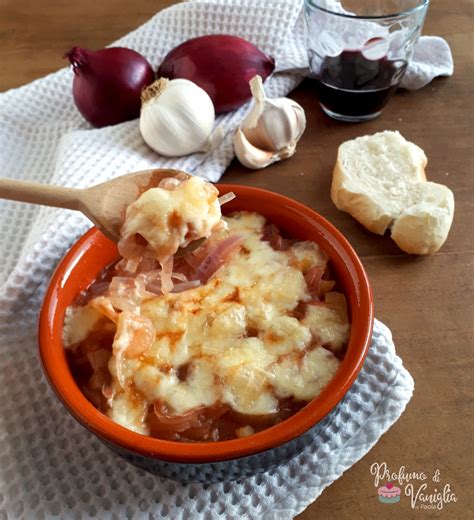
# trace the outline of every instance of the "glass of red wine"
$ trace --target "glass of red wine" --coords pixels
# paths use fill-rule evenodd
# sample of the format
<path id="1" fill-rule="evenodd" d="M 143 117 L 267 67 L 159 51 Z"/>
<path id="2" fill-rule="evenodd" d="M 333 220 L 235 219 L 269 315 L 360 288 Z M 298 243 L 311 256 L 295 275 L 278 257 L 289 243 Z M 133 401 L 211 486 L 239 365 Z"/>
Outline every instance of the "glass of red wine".
<path id="1" fill-rule="evenodd" d="M 305 15 L 306 37 L 311 75 L 315 79 L 321 107 L 326 114 L 335 119 L 350 122 L 364 122 L 378 117 L 398 86 L 406 70 L 414 50 L 414 46 L 421 32 L 429 2 L 428 0 L 305 0 Z"/>

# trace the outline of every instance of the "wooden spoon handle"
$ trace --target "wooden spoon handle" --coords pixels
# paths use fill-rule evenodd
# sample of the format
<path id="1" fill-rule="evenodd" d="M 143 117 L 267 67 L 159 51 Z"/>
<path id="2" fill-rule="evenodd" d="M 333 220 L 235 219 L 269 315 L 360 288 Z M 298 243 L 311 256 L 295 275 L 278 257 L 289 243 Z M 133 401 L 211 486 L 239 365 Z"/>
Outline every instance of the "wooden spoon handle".
<path id="1" fill-rule="evenodd" d="M 83 190 L 48 185 L 27 181 L 21 181 L 4 178 L 0 180 L 0 198 L 23 202 L 76 210 L 79 210 L 79 202 Z"/>

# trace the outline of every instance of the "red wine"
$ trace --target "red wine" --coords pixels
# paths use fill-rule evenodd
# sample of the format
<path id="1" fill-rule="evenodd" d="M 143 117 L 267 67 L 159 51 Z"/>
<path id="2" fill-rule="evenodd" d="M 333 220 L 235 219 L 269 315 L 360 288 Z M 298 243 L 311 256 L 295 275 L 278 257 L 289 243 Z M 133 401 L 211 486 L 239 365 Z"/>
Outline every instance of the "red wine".
<path id="1" fill-rule="evenodd" d="M 408 63 L 402 60 L 392 61 L 385 56 L 374 60 L 368 59 L 359 51 L 351 51 L 347 50 L 334 57 L 328 56 L 324 58 L 316 78 L 318 85 L 319 99 L 324 108 L 333 113 L 353 117 L 359 117 L 368 116 L 380 112 L 387 102 L 390 95 L 397 87 Z"/>

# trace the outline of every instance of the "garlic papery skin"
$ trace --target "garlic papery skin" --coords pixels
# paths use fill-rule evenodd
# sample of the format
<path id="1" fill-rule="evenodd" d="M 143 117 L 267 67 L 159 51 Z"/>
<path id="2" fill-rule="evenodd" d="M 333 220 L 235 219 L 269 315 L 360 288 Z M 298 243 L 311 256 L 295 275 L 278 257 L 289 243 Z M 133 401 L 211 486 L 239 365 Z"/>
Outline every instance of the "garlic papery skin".
<path id="1" fill-rule="evenodd" d="M 148 146 L 161 155 L 172 157 L 182 156 L 197 152 L 208 151 L 213 142 L 212 136 L 215 119 L 214 107 L 210 97 L 204 90 L 191 81 L 183 79 L 170 80 L 161 78 L 143 90 L 142 95 L 142 103 L 139 126 L 141 134 Z"/>
<path id="2" fill-rule="evenodd" d="M 242 130 L 239 127 L 234 135 L 234 151 L 240 163 L 244 166 L 250 169 L 259 169 L 264 168 L 275 162 L 286 158 L 292 155 L 294 151 L 289 154 L 291 155 L 286 155 L 286 150 L 281 156 L 279 152 L 270 152 L 253 146 L 248 140 Z"/>
<path id="3" fill-rule="evenodd" d="M 250 82 L 251 91 L 255 103 L 234 135 L 234 147 L 237 158 L 244 166 L 254 169 L 263 168 L 274 162 L 291 157 L 295 152 L 297 143 L 306 128 L 306 119 L 304 109 L 296 102 L 288 98 L 268 99 L 265 94 L 261 77 L 256 75 Z"/>

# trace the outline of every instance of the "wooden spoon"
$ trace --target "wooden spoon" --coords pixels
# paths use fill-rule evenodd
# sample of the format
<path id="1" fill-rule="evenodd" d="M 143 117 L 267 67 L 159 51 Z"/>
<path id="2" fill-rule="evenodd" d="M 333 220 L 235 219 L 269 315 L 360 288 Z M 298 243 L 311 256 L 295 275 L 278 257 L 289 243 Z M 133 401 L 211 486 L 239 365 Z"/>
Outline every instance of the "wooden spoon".
<path id="1" fill-rule="evenodd" d="M 178 170 L 166 169 L 153 169 L 127 174 L 86 189 L 78 189 L 53 186 L 26 181 L 19 181 L 11 179 L 0 179 L 0 198 L 42 205 L 81 211 L 87 217 L 111 240 L 118 242 L 120 238 L 120 231 L 125 219 L 126 208 L 132 203 L 145 191 L 158 185 L 162 179 L 172 177 L 189 178 L 189 175 Z M 191 246 L 199 246 L 193 242 Z"/>

